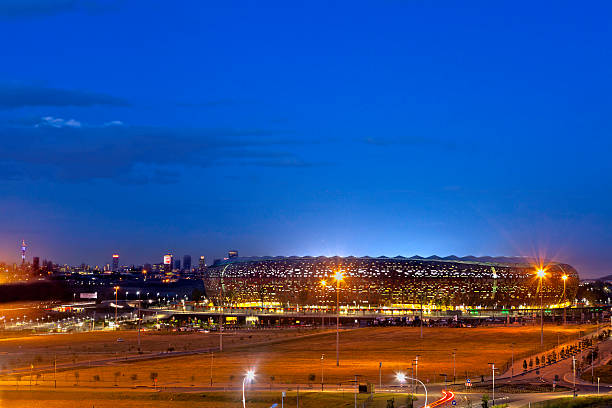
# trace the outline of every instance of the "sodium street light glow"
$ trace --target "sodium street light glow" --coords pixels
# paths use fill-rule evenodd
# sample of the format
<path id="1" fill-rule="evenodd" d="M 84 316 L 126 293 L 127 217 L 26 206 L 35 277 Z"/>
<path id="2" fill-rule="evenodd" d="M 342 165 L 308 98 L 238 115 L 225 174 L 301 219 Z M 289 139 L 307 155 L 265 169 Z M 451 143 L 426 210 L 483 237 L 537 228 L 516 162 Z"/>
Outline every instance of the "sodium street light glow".
<path id="1" fill-rule="evenodd" d="M 243 380 L 242 387 L 242 396 L 243 408 L 246 408 L 245 389 L 245 385 L 247 382 L 251 382 L 253 381 L 255 377 L 255 373 L 253 369 L 251 369 L 247 371 Z"/>

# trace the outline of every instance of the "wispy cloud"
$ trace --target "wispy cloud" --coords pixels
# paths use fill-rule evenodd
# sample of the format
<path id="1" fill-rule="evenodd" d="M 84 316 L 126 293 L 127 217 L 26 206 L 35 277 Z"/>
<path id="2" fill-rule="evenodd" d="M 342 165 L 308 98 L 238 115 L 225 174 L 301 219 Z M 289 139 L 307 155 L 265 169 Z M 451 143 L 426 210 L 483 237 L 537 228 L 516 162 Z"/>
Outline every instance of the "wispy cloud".
<path id="1" fill-rule="evenodd" d="M 66 127 L 79 128 L 83 125 L 79 121 L 72 119 L 65 119 L 48 116 L 42 118 L 40 123 L 36 124 L 35 127 L 50 126 L 50 127 L 61 128 Z"/>
<path id="2" fill-rule="evenodd" d="M 296 140 L 262 129 L 189 129 L 128 126 L 117 120 L 100 125 L 90 125 L 74 119 L 64 119 L 48 116 L 34 123 L 30 118 L 18 125 L 10 124 L 0 125 L 0 138 L 4 143 L 0 145 L 0 179 L 8 180 L 25 179 L 47 179 L 65 182 L 76 182 L 107 179 L 120 183 L 171 183 L 179 181 L 183 171 L 190 167 L 243 166 L 300 168 L 314 166 L 298 156 Z"/>
<path id="3" fill-rule="evenodd" d="M 49 87 L 45 86 L 20 83 L 15 82 L 13 83 L 0 83 L 0 109 L 11 109 L 36 106 L 74 106 L 87 107 L 99 105 L 124 106 L 130 105 L 126 100 L 105 94 L 79 90 L 73 90 Z"/>

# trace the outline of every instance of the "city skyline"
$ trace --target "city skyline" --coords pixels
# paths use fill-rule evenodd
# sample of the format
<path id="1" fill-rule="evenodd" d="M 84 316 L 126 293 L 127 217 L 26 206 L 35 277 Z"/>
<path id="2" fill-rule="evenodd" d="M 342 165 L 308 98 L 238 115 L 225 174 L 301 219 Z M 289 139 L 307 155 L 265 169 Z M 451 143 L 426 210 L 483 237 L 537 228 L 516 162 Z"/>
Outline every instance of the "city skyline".
<path id="1" fill-rule="evenodd" d="M 514 4 L 478 2 L 470 6 L 391 3 L 373 6 L 365 2 L 329 5 L 245 4 L 240 7 L 189 2 L 182 7 L 138 1 L 31 1 L 0 4 L 1 34 L 10 39 L 4 54 L 9 63 L 0 68 L 0 186 L 0 259 L 19 262 L 18 244 L 25 238 L 29 254 L 67 264 L 106 264 L 116 252 L 129 264 L 151 261 L 170 249 L 179 257 L 205 255 L 209 262 L 237 247 L 241 255 L 408 256 L 543 256 L 573 265 L 584 279 L 610 275 L 612 225 L 610 87 L 608 44 L 610 3 L 596 2 L 578 7 L 568 2 L 534 4 L 527 10 L 517 10 Z"/>

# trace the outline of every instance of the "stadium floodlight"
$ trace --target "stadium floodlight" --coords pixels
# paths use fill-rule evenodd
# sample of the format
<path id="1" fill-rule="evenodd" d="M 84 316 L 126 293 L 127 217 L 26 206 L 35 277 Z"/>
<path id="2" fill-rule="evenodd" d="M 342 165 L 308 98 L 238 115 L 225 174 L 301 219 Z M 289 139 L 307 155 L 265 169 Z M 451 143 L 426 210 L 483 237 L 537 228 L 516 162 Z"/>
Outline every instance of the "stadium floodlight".
<path id="1" fill-rule="evenodd" d="M 544 346 L 543 339 L 543 317 L 544 313 L 543 304 L 543 280 L 546 276 L 546 271 L 542 268 L 541 267 L 537 269 L 536 273 L 540 281 L 539 285 L 540 293 L 540 297 L 541 303 L 540 301 L 541 315 L 541 348 L 545 347 Z"/>

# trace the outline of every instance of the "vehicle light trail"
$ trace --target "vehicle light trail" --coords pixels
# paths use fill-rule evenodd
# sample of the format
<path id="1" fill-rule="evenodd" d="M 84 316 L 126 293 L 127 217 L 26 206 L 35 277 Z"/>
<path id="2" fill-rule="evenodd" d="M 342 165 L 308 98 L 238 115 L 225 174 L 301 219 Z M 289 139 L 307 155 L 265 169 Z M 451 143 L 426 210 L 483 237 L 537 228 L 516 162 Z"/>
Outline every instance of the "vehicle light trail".
<path id="1" fill-rule="evenodd" d="M 442 393 L 442 397 L 439 399 L 430 404 L 426 407 L 422 407 L 425 408 L 434 408 L 440 406 L 445 403 L 452 401 L 455 397 L 455 393 L 451 391 L 443 390 Z"/>

